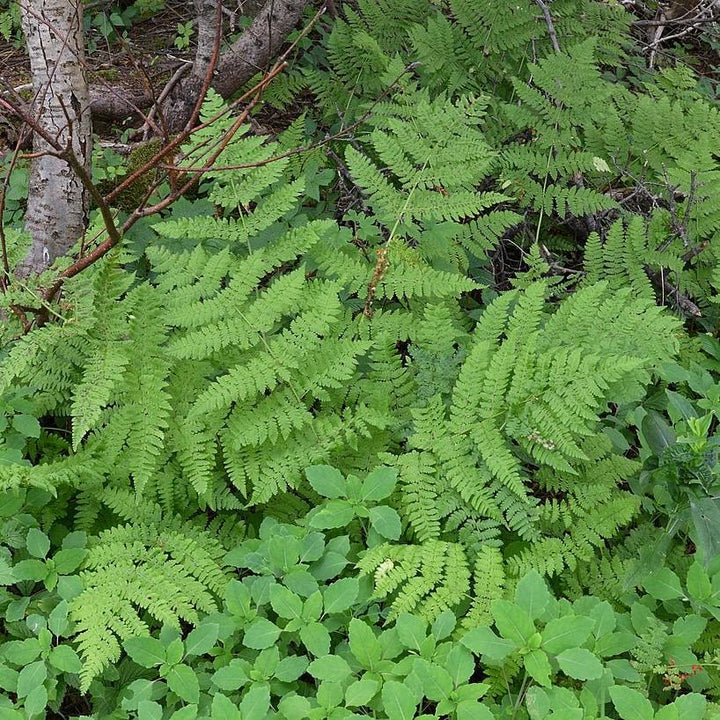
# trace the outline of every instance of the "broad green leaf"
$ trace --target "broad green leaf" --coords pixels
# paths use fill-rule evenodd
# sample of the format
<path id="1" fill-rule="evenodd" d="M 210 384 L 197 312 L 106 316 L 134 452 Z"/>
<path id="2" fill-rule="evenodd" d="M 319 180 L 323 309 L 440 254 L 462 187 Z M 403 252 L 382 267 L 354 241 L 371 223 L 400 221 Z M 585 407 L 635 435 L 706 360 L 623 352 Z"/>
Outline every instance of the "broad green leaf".
<path id="1" fill-rule="evenodd" d="M 287 572 L 296 566 L 300 557 L 301 545 L 299 539 L 292 537 L 279 536 L 270 538 L 267 545 L 268 551 L 268 555 L 271 565 L 275 568 L 279 569 L 283 572 Z"/>
<path id="2" fill-rule="evenodd" d="M 36 661 L 21 669 L 17 681 L 17 687 L 16 694 L 21 698 L 28 696 L 34 689 L 43 684 L 47 676 L 47 670 L 44 661 Z"/>
<path id="3" fill-rule="evenodd" d="M 166 663 L 169 665 L 174 665 L 180 662 L 185 654 L 185 650 L 183 642 L 180 637 L 176 637 L 166 646 Z"/>
<path id="4" fill-rule="evenodd" d="M 15 564 L 12 569 L 15 582 L 22 580 L 32 580 L 37 582 L 44 580 L 47 576 L 49 571 L 45 563 L 38 559 L 26 559 Z"/>
<path id="5" fill-rule="evenodd" d="M 223 690 L 232 692 L 243 686 L 249 682 L 249 678 L 244 665 L 239 659 L 232 659 L 229 664 L 217 670 L 212 676 L 211 681 L 214 685 Z"/>
<path id="6" fill-rule="evenodd" d="M 278 705 L 278 710 L 281 717 L 287 720 L 303 720 L 308 717 L 311 709 L 310 702 L 306 697 L 295 694 L 283 696 Z"/>
<path id="7" fill-rule="evenodd" d="M 495 716 L 487 706 L 477 701 L 466 700 L 459 703 L 456 708 L 456 720 L 494 720 Z"/>
<path id="8" fill-rule="evenodd" d="M 579 680 L 588 680 L 597 679 L 601 677 L 603 670 L 601 661 L 590 651 L 584 648 L 571 648 L 557 655 L 556 659 L 560 667 L 566 675 Z"/>
<path id="9" fill-rule="evenodd" d="M 21 641 L 15 640 L 2 643 L 2 651 L 4 659 L 15 665 L 21 666 L 25 666 L 29 664 L 41 654 L 42 648 L 37 638 L 33 637 Z"/>
<path id="10" fill-rule="evenodd" d="M 328 631 L 325 626 L 318 622 L 311 622 L 300 628 L 300 638 L 303 643 L 309 652 L 317 657 L 321 657 L 328 654 L 330 649 L 330 636 Z"/>
<path id="11" fill-rule="evenodd" d="M 389 496 L 394 490 L 397 479 L 397 470 L 394 468 L 379 468 L 368 474 L 362 485 L 361 494 L 361 501 L 365 503 L 383 500 Z"/>
<path id="12" fill-rule="evenodd" d="M 401 613 L 396 620 L 395 627 L 398 633 L 399 639 L 406 648 L 419 652 L 427 633 L 427 624 L 421 617 L 408 613 Z"/>
<path id="13" fill-rule="evenodd" d="M 421 683 L 423 694 L 430 700 L 436 702 L 440 702 L 447 699 L 453 690 L 453 681 L 448 671 L 436 664 L 422 658 L 417 658 L 413 665 L 413 672 L 419 679 Z"/>
<path id="14" fill-rule="evenodd" d="M 551 687 L 550 675 L 552 671 L 547 654 L 542 650 L 536 649 L 524 656 L 524 663 L 527 673 L 539 684 L 546 687 Z"/>
<path id="15" fill-rule="evenodd" d="M 666 567 L 661 567 L 650 574 L 650 575 L 643 583 L 646 590 L 652 597 L 662 601 L 666 601 L 682 597 L 684 594 L 681 587 L 679 578 L 673 571 Z"/>
<path id="16" fill-rule="evenodd" d="M 185 651 L 188 656 L 202 655 L 210 651 L 214 646 L 218 639 L 219 633 L 219 625 L 216 623 L 204 623 L 190 632 L 185 640 Z"/>
<path id="17" fill-rule="evenodd" d="M 252 600 L 248 586 L 236 579 L 231 579 L 228 583 L 225 590 L 225 603 L 231 614 L 243 617 L 250 611 Z"/>
<path id="18" fill-rule="evenodd" d="M 344 681 L 352 672 L 347 662 L 342 657 L 335 655 L 327 655 L 316 659 L 309 664 L 308 671 L 312 676 L 321 681 L 338 682 Z"/>
<path id="19" fill-rule="evenodd" d="M 268 687 L 264 685 L 258 685 L 252 687 L 245 695 L 241 701 L 239 707 L 243 720 L 258 720 L 266 716 L 270 707 L 270 692 Z"/>
<path id="20" fill-rule="evenodd" d="M 169 720 L 196 720 L 197 716 L 198 709 L 196 705 L 188 705 L 176 711 L 170 716 Z"/>
<path id="21" fill-rule="evenodd" d="M 692 520 L 697 534 L 697 543 L 702 552 L 706 565 L 720 553 L 720 501 L 713 497 L 698 499 L 691 499 L 690 503 Z"/>
<path id="22" fill-rule="evenodd" d="M 441 641 L 449 637 L 457 625 L 457 619 L 451 610 L 445 610 L 434 621 L 431 629 L 433 635 L 437 641 Z"/>
<path id="23" fill-rule="evenodd" d="M 468 682 L 475 669 L 475 663 L 470 651 L 461 645 L 456 643 L 450 650 L 447 655 L 443 666 L 448 670 L 453 680 L 454 685 L 458 687 Z"/>
<path id="24" fill-rule="evenodd" d="M 688 593 L 696 600 L 705 601 L 712 595 L 712 585 L 707 573 L 700 563 L 694 562 L 689 568 L 687 573 L 686 582 Z"/>
<path id="25" fill-rule="evenodd" d="M 30 717 L 39 715 L 46 710 L 48 699 L 48 692 L 44 685 L 38 685 L 26 696 L 24 703 L 25 715 Z"/>
<path id="26" fill-rule="evenodd" d="M 231 700 L 221 693 L 214 693 L 211 709 L 211 716 L 213 720 L 246 720 L 241 714 L 236 705 Z"/>
<path id="27" fill-rule="evenodd" d="M 271 647 L 277 640 L 282 630 L 272 622 L 264 618 L 256 618 L 246 630 L 243 640 L 243 644 L 247 647 L 253 649 L 260 650 Z"/>
<path id="28" fill-rule="evenodd" d="M 676 705 L 673 703 L 660 707 L 655 714 L 654 720 L 679 720 L 678 715 L 678 710 Z"/>
<path id="29" fill-rule="evenodd" d="M 580 616 L 566 616 L 559 618 L 554 618 L 547 623 L 541 634 L 542 640 L 542 647 L 547 653 L 557 654 L 570 648 L 582 645 L 589 637 L 596 622 L 591 618 Z"/>
<path id="30" fill-rule="evenodd" d="M 489 660 L 500 662 L 506 658 L 509 654 L 518 649 L 518 644 L 508 639 L 499 637 L 488 627 L 480 627 L 472 630 L 461 638 L 461 643 L 477 655 L 485 655 Z"/>
<path id="31" fill-rule="evenodd" d="M 701 636 L 707 624 L 707 620 L 699 615 L 692 614 L 688 614 L 676 619 L 673 625 L 673 639 L 677 639 L 687 647 L 692 646 Z"/>
<path id="32" fill-rule="evenodd" d="M 346 527 L 355 517 L 355 511 L 352 505 L 348 502 L 344 500 L 332 500 L 323 504 L 318 511 L 311 516 L 309 522 L 310 526 L 317 529 L 330 529 Z"/>
<path id="33" fill-rule="evenodd" d="M 72 573 L 79 567 L 88 555 L 88 551 L 83 548 L 66 548 L 55 553 L 52 558 L 55 564 L 55 569 L 58 574 L 65 575 Z"/>
<path id="34" fill-rule="evenodd" d="M 492 605 L 492 611 L 495 623 L 501 635 L 517 644 L 519 646 L 524 646 L 536 630 L 533 621 L 525 610 L 519 606 L 506 600 L 496 600 Z"/>
<path id="35" fill-rule="evenodd" d="M 346 482 L 344 476 L 335 468 L 325 465 L 309 466 L 305 472 L 310 484 L 317 493 L 322 496 L 331 499 L 342 498 L 346 496 Z"/>
<path id="36" fill-rule="evenodd" d="M 595 643 L 594 652 L 601 657 L 610 657 L 624 653 L 636 646 L 637 642 L 637 638 L 634 633 L 624 631 L 608 633 L 598 638 Z"/>
<path id="37" fill-rule="evenodd" d="M 0 720 L 26 720 L 27 716 L 26 714 L 12 708 L 8 707 L 0 707 Z"/>
<path id="38" fill-rule="evenodd" d="M 14 584 L 16 581 L 11 565 L 6 558 L 0 556 L 0 586 L 6 586 Z"/>
<path id="39" fill-rule="evenodd" d="M 382 694 L 383 708 L 389 720 L 414 720 L 416 711 L 417 703 L 411 691 L 403 684 L 397 681 L 389 680 L 383 685 Z"/>
<path id="40" fill-rule="evenodd" d="M 59 636 L 64 635 L 67 631 L 69 624 L 68 618 L 69 608 L 67 601 L 61 600 L 50 613 L 48 617 L 48 628 L 54 635 Z"/>
<path id="41" fill-rule="evenodd" d="M 542 617 L 552 598 L 547 586 L 541 575 L 537 571 L 533 570 L 525 575 L 518 583 L 515 593 L 515 603 L 525 610 L 533 621 Z"/>
<path id="42" fill-rule="evenodd" d="M 676 443 L 676 436 L 674 431 L 660 414 L 654 410 L 649 410 L 641 424 L 642 434 L 651 450 L 659 457 L 664 450 Z"/>
<path id="43" fill-rule="evenodd" d="M 124 646 L 127 653 L 134 662 L 143 667 L 150 668 L 161 664 L 166 661 L 166 652 L 164 647 L 160 641 L 151 637 L 134 637 L 125 641 Z"/>
<path id="44" fill-rule="evenodd" d="M 183 664 L 179 664 L 171 667 L 166 676 L 166 680 L 170 689 L 183 700 L 188 703 L 195 704 L 199 703 L 199 682 L 195 672 L 187 665 Z"/>
<path id="45" fill-rule="evenodd" d="M 274 673 L 275 677 L 282 682 L 290 683 L 297 681 L 300 676 L 305 672 L 309 663 L 307 657 L 301 656 L 289 655 L 280 660 Z"/>
<path id="46" fill-rule="evenodd" d="M 137 720 L 161 720 L 163 712 L 162 707 L 159 703 L 149 700 L 141 700 L 137 706 Z"/>
<path id="47" fill-rule="evenodd" d="M 380 535 L 385 538 L 393 540 L 399 539 L 401 532 L 401 521 L 397 511 L 390 507 L 383 505 L 370 508 L 369 513 L 370 522 L 374 530 Z"/>
<path id="48" fill-rule="evenodd" d="M 369 677 L 364 677 L 359 680 L 354 682 L 349 685 L 345 693 L 345 701 L 347 706 L 360 706 L 368 704 L 376 694 L 379 688 L 379 682 Z"/>
<path id="49" fill-rule="evenodd" d="M 359 582 L 357 578 L 343 578 L 333 583 L 326 588 L 323 593 L 325 612 L 329 614 L 343 612 L 349 609 L 356 601 L 359 591 Z"/>
<path id="50" fill-rule="evenodd" d="M 371 628 L 364 622 L 356 618 L 352 618 L 349 624 L 349 647 L 354 656 L 363 667 L 372 670 L 375 664 L 381 660 L 382 656 L 382 647 Z"/>
<path id="51" fill-rule="evenodd" d="M 273 609 L 278 616 L 285 619 L 298 619 L 302 616 L 303 608 L 303 602 L 301 598 L 283 585 L 277 584 L 270 589 L 270 602 Z"/>
<path id="52" fill-rule="evenodd" d="M 51 665 L 60 671 L 75 674 L 79 673 L 82 667 L 80 659 L 75 650 L 68 645 L 59 645 L 51 649 L 48 659 Z"/>
<path id="53" fill-rule="evenodd" d="M 666 389 L 665 392 L 669 402 L 670 417 L 675 422 L 681 419 L 686 419 L 697 417 L 697 412 L 690 401 L 682 394 Z"/>
<path id="54" fill-rule="evenodd" d="M 41 430 L 40 424 L 37 419 L 29 415 L 23 414 L 15 414 L 13 417 L 13 426 L 22 436 L 33 438 L 39 438 Z"/>
<path id="55" fill-rule="evenodd" d="M 678 712 L 678 720 L 702 720 L 705 716 L 707 705 L 707 701 L 705 697 L 698 693 L 690 693 L 680 696 L 675 700 L 674 704 L 677 708 Z"/>
<path id="56" fill-rule="evenodd" d="M 28 552 L 35 557 L 42 559 L 46 557 L 50 547 L 50 541 L 47 535 L 37 528 L 31 528 L 28 532 L 26 542 Z"/>
<path id="57" fill-rule="evenodd" d="M 612 701 L 617 711 L 620 716 L 621 720 L 653 720 L 654 714 L 650 701 L 637 691 L 625 686 L 615 685 L 608 690 Z"/>

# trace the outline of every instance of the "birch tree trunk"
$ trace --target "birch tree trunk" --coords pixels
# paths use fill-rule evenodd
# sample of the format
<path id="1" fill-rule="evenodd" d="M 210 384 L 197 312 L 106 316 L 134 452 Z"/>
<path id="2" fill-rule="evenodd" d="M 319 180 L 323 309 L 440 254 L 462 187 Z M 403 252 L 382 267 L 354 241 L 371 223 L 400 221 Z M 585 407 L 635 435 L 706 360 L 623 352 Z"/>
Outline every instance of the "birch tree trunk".
<path id="1" fill-rule="evenodd" d="M 89 172 L 91 156 L 91 124 L 88 85 L 84 67 L 83 0 L 20 0 L 22 25 L 30 60 L 34 91 L 33 113 L 41 127 L 65 146 L 70 144 L 78 160 Z M 67 253 L 85 231 L 88 211 L 88 194 L 80 181 L 66 161 L 46 154 L 33 159 L 30 173 L 25 228 L 33 236 L 30 252 L 18 269 L 18 275 L 25 276 L 43 271 L 58 257 Z M 50 148 L 36 133 L 33 138 L 34 153 L 44 153 Z"/>

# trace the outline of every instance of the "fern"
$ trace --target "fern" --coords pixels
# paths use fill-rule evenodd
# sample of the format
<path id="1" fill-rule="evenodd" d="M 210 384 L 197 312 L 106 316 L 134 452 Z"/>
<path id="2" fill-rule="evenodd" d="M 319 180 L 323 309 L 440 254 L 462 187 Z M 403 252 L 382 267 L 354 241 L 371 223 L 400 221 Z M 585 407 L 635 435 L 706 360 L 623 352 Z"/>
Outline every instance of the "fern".
<path id="1" fill-rule="evenodd" d="M 383 544 L 368 551 L 358 564 L 362 574 L 373 575 L 375 586 L 375 596 L 389 601 L 389 621 L 395 619 L 402 612 L 412 612 L 428 620 L 432 620 L 445 610 L 458 605 L 469 591 L 470 573 L 462 547 L 456 544 L 430 540 L 420 545 L 404 546 Z"/>
<path id="2" fill-rule="evenodd" d="M 71 616 L 77 624 L 77 642 L 82 656 L 81 689 L 86 691 L 92 679 L 120 658 L 120 644 L 128 638 L 150 634 L 146 616 L 159 625 L 166 624 L 179 627 L 181 621 L 193 624 L 198 622 L 199 613 L 209 613 L 217 610 L 216 599 L 223 592 L 226 580 L 223 559 L 226 550 L 211 535 L 190 525 L 171 518 L 153 517 L 126 496 L 118 495 L 113 504 L 133 505 L 136 513 L 147 518 L 147 522 L 137 522 L 116 526 L 101 533 L 91 548 L 82 573 L 83 591 L 71 603 Z"/>

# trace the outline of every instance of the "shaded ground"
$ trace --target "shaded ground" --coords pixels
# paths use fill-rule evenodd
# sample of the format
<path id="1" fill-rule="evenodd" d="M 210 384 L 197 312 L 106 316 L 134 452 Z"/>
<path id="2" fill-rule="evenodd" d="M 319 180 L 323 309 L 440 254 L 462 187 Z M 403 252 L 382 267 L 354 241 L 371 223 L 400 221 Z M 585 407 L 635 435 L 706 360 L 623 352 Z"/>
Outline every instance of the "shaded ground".
<path id="1" fill-rule="evenodd" d="M 193 19 L 193 4 L 177 0 L 167 0 L 163 9 L 144 18 L 136 17 L 129 28 L 117 27 L 115 32 L 108 34 L 111 13 L 123 13 L 119 7 L 110 3 L 97 3 L 100 7 L 92 8 L 88 6 L 86 21 L 87 54 L 86 58 L 90 83 L 100 85 L 106 83 L 139 91 L 152 89 L 158 94 L 174 71 L 194 54 L 194 37 L 190 38 L 190 46 L 181 50 L 173 44 L 178 34 L 178 25 L 187 23 Z M 30 80 L 29 63 L 21 44 L 0 38 L 0 75 L 9 84 L 28 93 Z"/>

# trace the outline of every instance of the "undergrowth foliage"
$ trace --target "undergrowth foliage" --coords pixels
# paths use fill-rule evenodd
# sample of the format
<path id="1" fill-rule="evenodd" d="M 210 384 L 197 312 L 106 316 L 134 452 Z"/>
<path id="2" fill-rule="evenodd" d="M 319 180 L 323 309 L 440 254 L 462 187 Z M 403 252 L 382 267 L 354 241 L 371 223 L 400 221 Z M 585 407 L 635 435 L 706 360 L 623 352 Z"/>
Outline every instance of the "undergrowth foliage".
<path id="1" fill-rule="evenodd" d="M 369 717 L 385 720 L 706 719 L 716 717 L 720 692 L 720 518 L 716 428 L 720 411 L 718 320 L 720 205 L 717 104 L 681 63 L 645 70 L 629 29 L 633 18 L 618 2 L 555 0 L 551 16 L 560 51 L 554 52 L 541 2 L 359 0 L 321 33 L 322 52 L 309 48 L 267 92 L 266 103 L 293 115 L 272 138 L 244 124 L 194 191 L 156 221 L 132 229 L 114 251 L 66 282 L 47 323 L 22 334 L 6 296 L 0 368 L 0 616 L 0 717 L 166 720 L 340 720 Z M 200 130 L 178 156 L 186 173 L 205 163 L 205 146 L 235 122 L 231 113 Z M 206 122 L 228 106 L 210 90 L 200 116 Z M 20 258 L 24 235 L 10 224 L 5 234 L 13 258 Z M 22 303 L 38 302 L 29 283 Z"/>

